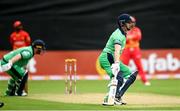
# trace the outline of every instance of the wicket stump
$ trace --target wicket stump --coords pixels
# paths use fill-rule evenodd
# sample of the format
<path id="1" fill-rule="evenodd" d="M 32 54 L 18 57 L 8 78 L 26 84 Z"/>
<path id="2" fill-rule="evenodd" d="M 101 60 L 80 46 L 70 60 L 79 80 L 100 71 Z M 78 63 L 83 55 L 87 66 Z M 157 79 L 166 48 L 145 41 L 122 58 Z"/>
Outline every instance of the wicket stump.
<path id="1" fill-rule="evenodd" d="M 72 94 L 73 90 L 73 85 L 74 87 L 74 95 L 76 92 L 76 80 L 77 66 L 77 60 L 72 58 L 73 59 L 65 59 L 65 93 L 68 94 Z M 74 81 L 74 86 L 73 83 L 73 79 Z"/>

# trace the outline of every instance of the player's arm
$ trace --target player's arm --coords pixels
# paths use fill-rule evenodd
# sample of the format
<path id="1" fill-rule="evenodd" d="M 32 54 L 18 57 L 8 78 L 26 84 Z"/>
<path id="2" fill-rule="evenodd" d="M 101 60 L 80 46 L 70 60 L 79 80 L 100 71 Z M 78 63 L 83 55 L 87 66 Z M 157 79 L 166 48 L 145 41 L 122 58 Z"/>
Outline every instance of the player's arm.
<path id="1" fill-rule="evenodd" d="M 21 54 L 17 54 L 17 55 L 13 57 L 13 58 L 9 60 L 7 64 L 1 66 L 0 70 L 2 71 L 0 72 L 4 72 L 9 70 L 9 68 L 10 70 L 13 64 L 14 63 L 21 59 Z"/>
<path id="2" fill-rule="evenodd" d="M 114 56 L 114 62 L 111 66 L 112 72 L 115 77 L 116 77 L 120 69 L 119 65 L 119 61 L 120 53 L 121 45 L 116 43 L 115 42 L 114 49 L 115 47 Z"/>
<path id="3" fill-rule="evenodd" d="M 31 43 L 31 39 L 30 36 L 27 36 L 26 39 L 26 44 L 28 47 Z"/>
<path id="4" fill-rule="evenodd" d="M 31 43 L 31 37 L 30 36 L 26 31 L 25 35 L 26 39 L 25 37 L 26 42 L 26 46 L 29 46 Z"/>
<path id="5" fill-rule="evenodd" d="M 137 36 L 137 40 L 139 40 L 140 41 L 142 37 L 142 33 L 140 29 L 138 27 L 136 32 Z"/>
<path id="6" fill-rule="evenodd" d="M 11 60 L 12 64 L 16 62 L 21 59 L 21 54 L 17 54 L 17 55 L 13 57 L 13 58 L 9 60 L 10 62 Z"/>
<path id="7" fill-rule="evenodd" d="M 114 56 L 114 61 L 115 63 L 119 63 L 120 53 L 121 45 L 119 44 L 115 44 L 114 47 L 115 47 Z"/>

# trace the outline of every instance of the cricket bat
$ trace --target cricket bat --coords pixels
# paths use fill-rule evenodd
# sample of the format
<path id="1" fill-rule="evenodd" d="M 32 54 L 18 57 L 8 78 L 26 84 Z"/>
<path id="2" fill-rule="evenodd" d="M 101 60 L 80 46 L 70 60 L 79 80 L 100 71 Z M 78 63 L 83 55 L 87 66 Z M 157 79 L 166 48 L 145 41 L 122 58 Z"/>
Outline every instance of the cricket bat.
<path id="1" fill-rule="evenodd" d="M 109 86 L 107 87 L 109 87 L 108 98 L 108 99 L 106 104 L 103 105 L 106 105 L 110 106 L 114 105 L 114 102 L 116 93 L 118 80 L 117 81 L 116 76 L 114 76 L 110 82 Z M 117 72 L 119 71 L 115 72 L 115 73 L 119 73 Z M 113 74 L 116 75 L 118 74 Z"/>
<path id="2" fill-rule="evenodd" d="M 111 81 L 110 88 L 109 87 L 109 92 L 108 96 L 109 94 L 108 99 L 108 104 L 110 105 L 114 105 L 114 101 L 117 87 L 118 80 L 114 77 Z"/>

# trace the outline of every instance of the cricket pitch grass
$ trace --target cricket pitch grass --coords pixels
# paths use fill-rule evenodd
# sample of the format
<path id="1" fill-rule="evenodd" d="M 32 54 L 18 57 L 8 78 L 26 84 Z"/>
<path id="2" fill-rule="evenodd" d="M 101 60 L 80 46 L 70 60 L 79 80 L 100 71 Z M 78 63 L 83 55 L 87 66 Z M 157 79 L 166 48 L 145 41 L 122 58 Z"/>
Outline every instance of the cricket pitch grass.
<path id="1" fill-rule="evenodd" d="M 97 110 L 142 110 L 159 110 L 157 111 L 166 110 L 180 110 L 180 87 L 179 89 L 180 84 L 180 80 L 176 79 L 172 80 L 151 80 L 153 86 L 144 86 L 141 81 L 137 80 L 134 85 L 130 87 L 126 94 L 124 95 L 123 100 L 127 102 L 127 105 L 119 106 L 102 106 L 101 104 L 105 95 L 107 90 L 106 86 L 109 81 L 102 81 L 98 80 L 94 81 L 77 81 L 77 94 L 64 94 L 65 89 L 64 88 L 64 81 L 29 81 L 29 95 L 25 97 L 19 97 L 15 96 L 11 97 L 7 97 L 3 96 L 2 91 L 6 89 L 7 81 L 0 81 L 0 86 L 1 96 L 0 101 L 4 101 L 5 105 L 2 109 L 1 107 L 0 110 Z"/>

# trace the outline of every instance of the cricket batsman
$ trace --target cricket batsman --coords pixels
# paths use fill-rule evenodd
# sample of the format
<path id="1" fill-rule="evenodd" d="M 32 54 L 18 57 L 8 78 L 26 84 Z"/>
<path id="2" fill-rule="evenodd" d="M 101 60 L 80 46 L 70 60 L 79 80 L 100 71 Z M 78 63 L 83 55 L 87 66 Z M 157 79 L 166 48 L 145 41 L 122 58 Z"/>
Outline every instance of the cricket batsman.
<path id="1" fill-rule="evenodd" d="M 142 34 L 140 29 L 136 26 L 129 31 L 128 32 L 126 36 L 126 42 L 125 49 L 124 49 L 122 54 L 120 58 L 121 58 L 121 60 L 124 64 L 128 65 L 131 58 L 133 60 L 137 68 L 142 81 L 144 84 L 144 85 L 148 86 L 151 85 L 149 81 L 147 80 L 146 75 L 143 68 L 141 61 L 141 56 L 140 41 L 142 38 Z M 135 17 L 134 20 L 136 20 Z M 135 21 L 134 24 L 136 23 Z"/>
<path id="2" fill-rule="evenodd" d="M 8 81 L 8 85 L 7 89 L 5 93 L 6 96 L 14 96 L 12 95 L 24 96 L 22 92 L 25 84 L 24 78 L 28 72 L 25 68 L 31 58 L 38 54 L 38 55 L 43 54 L 43 53 L 45 50 L 46 49 L 44 41 L 38 39 L 38 40 L 33 41 L 32 45 L 25 47 L 19 48 L 8 53 L 4 55 L 1 61 L 0 62 L 0 70 L 1 72 L 5 72 L 11 76 L 12 78 Z M 14 87 L 15 84 L 18 87 L 15 90 L 13 89 Z"/>
<path id="3" fill-rule="evenodd" d="M 120 55 L 121 55 L 126 43 L 126 33 L 134 27 L 134 19 L 128 14 L 122 14 L 118 17 L 117 22 L 119 27 L 112 33 L 107 42 L 105 47 L 100 55 L 98 59 L 101 67 L 105 70 L 110 77 L 110 81 L 108 85 L 109 91 L 105 97 L 103 103 L 103 105 L 118 105 L 127 104 L 123 102 L 121 98 L 129 87 L 135 80 L 138 72 L 137 71 L 133 72 L 131 71 L 129 67 L 123 64 L 120 60 Z"/>

